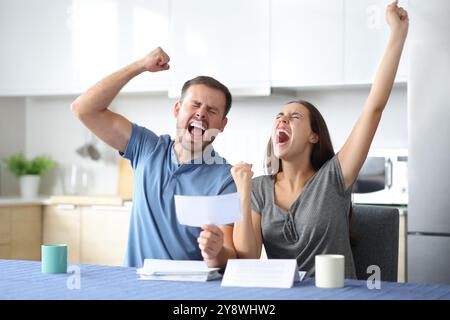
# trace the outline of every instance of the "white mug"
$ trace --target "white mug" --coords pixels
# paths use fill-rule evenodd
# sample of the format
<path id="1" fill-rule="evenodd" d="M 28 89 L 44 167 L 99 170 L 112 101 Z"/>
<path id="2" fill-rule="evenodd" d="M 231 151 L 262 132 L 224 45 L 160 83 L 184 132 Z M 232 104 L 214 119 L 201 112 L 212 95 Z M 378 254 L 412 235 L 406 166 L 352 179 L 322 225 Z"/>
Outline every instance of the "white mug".
<path id="1" fill-rule="evenodd" d="M 345 261 L 345 257 L 341 255 L 323 254 L 325 255 L 315 255 L 315 283 L 316 287 L 323 288 L 340 288 L 344 287 L 344 279 Z"/>

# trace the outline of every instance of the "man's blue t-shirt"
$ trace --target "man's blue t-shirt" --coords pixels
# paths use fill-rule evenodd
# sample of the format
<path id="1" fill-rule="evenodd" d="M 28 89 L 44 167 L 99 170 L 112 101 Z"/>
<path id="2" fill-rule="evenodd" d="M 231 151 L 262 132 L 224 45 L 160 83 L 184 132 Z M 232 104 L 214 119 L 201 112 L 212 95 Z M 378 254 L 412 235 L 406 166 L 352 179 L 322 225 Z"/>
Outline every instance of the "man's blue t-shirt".
<path id="1" fill-rule="evenodd" d="M 213 151 L 203 159 L 196 159 L 187 163 L 179 164 L 173 149 L 174 142 L 169 135 L 158 136 L 151 131 L 133 123 L 132 128 L 132 133 L 123 156 L 130 160 L 134 173 L 134 181 L 133 202 L 129 232 L 128 246 L 125 258 L 125 266 L 142 267 L 145 258 L 183 260 L 203 260 L 197 241 L 201 228 L 188 226 L 179 224 L 175 210 L 174 195 L 216 195 L 236 192 L 236 188 L 230 172 L 231 167 L 226 161 Z"/>

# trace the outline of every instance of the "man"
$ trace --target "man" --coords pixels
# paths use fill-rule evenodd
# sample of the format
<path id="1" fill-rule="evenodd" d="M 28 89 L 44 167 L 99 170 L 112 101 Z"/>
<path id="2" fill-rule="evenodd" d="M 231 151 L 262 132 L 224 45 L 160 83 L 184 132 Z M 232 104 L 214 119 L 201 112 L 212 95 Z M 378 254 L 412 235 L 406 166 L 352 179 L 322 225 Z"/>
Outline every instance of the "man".
<path id="1" fill-rule="evenodd" d="M 130 160 L 135 174 L 135 179 L 132 214 L 130 223 L 128 247 L 125 262 L 128 266 L 141 267 L 145 258 L 184 260 L 205 260 L 210 267 L 224 267 L 228 258 L 236 258 L 232 240 L 233 226 L 202 225 L 202 229 L 179 224 L 175 213 L 174 194 L 195 195 L 213 195 L 237 192 L 230 172 L 230 167 L 212 148 L 211 143 L 216 135 L 224 129 L 227 123 L 226 116 L 231 106 L 231 95 L 226 87 L 211 77 L 198 77 L 185 83 L 180 100 L 176 102 L 173 113 L 177 120 L 177 130 L 176 139 L 172 140 L 169 135 L 158 136 L 150 130 L 132 123 L 122 116 L 109 110 L 108 107 L 119 92 L 132 78 L 146 71 L 157 72 L 169 69 L 169 56 L 160 48 L 156 48 L 145 57 L 123 68 L 100 81 L 75 100 L 71 106 L 71 111 L 98 137 Z"/>

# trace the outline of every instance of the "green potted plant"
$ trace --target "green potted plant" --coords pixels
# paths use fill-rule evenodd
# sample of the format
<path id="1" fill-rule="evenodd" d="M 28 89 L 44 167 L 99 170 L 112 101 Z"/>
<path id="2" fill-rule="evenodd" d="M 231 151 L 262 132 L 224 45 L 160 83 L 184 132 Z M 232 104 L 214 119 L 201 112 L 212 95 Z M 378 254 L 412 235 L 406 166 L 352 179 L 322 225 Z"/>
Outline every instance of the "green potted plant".
<path id="1" fill-rule="evenodd" d="M 41 175 L 51 168 L 55 166 L 55 162 L 48 157 L 44 156 L 38 156 L 28 160 L 21 152 L 10 156 L 4 160 L 8 170 L 17 176 L 20 181 L 20 186 L 21 196 L 28 198 L 36 197 L 38 193 Z"/>

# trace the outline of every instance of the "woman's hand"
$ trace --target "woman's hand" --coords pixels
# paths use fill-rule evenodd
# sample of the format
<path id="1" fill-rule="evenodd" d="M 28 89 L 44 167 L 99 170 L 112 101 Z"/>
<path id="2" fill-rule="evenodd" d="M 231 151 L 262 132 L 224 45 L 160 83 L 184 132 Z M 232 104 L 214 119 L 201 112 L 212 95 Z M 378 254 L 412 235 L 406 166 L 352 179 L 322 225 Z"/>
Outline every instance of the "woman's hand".
<path id="1" fill-rule="evenodd" d="M 392 32 L 399 32 L 402 36 L 406 37 L 408 31 L 409 23 L 408 12 L 401 7 L 398 7 L 398 0 L 396 0 L 388 6 L 386 12 L 386 20 L 391 29 Z"/>
<path id="2" fill-rule="evenodd" d="M 233 178 L 236 185 L 237 191 L 243 196 L 248 196 L 251 194 L 252 186 L 252 181 L 253 173 L 251 169 L 253 164 L 249 164 L 242 162 L 240 162 L 231 168 L 231 173 Z"/>

